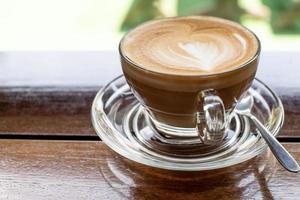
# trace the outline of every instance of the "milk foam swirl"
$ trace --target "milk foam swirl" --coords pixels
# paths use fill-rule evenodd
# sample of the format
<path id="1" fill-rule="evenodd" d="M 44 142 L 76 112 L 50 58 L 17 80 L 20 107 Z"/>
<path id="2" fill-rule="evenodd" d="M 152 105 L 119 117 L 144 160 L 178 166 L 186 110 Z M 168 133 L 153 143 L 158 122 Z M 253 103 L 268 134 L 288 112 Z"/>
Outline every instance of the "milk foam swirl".
<path id="1" fill-rule="evenodd" d="M 205 17 L 187 17 L 183 18 L 174 18 L 147 23 L 135 29 L 126 36 L 121 45 L 122 52 L 132 61 L 146 69 L 163 73 L 180 74 L 208 74 L 221 72 L 238 67 L 253 57 L 258 47 L 258 43 L 256 39 L 250 32 L 236 24 L 225 20 L 221 20 L 217 18 Z"/>

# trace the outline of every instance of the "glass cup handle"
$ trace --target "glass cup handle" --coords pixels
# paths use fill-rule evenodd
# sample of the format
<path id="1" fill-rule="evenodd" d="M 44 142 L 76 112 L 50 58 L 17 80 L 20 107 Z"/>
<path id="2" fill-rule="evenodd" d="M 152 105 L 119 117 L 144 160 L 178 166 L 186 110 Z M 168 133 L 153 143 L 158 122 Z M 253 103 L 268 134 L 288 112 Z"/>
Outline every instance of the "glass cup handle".
<path id="1" fill-rule="evenodd" d="M 209 145 L 215 145 L 220 144 L 223 140 L 225 136 L 225 127 L 226 123 L 225 110 L 223 102 L 221 98 L 217 95 L 217 91 L 213 89 L 209 89 L 200 92 L 198 96 L 197 102 L 198 102 L 197 108 L 196 119 L 196 127 L 200 138 L 203 143 Z"/>

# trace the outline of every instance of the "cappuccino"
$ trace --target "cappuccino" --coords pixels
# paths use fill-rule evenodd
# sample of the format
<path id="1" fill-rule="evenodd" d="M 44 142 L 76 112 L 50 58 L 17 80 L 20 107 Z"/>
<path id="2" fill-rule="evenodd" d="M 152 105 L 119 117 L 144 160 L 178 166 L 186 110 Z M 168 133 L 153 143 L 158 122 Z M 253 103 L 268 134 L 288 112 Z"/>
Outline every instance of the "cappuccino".
<path id="1" fill-rule="evenodd" d="M 166 125 L 177 127 L 195 127 L 195 115 L 203 106 L 203 102 L 197 100 L 200 92 L 213 89 L 218 96 L 222 99 L 226 111 L 230 112 L 244 92 L 250 87 L 255 75 L 259 58 L 260 49 L 260 45 L 259 41 L 255 35 L 247 29 L 234 22 L 213 17 L 178 17 L 176 18 L 168 18 L 149 22 L 142 25 L 131 31 L 121 40 L 119 48 L 123 72 L 125 77 L 135 96 L 139 101 L 147 110 L 152 118 Z"/>
<path id="2" fill-rule="evenodd" d="M 212 17 L 185 17 L 181 18 L 169 18 L 161 20 L 148 22 L 131 31 L 123 40 L 121 48 L 127 58 L 141 67 L 151 71 L 168 74 L 197 75 L 203 75 L 219 73 L 231 70 L 250 60 L 256 54 L 258 47 L 258 42 L 254 35 L 246 29 L 235 23 L 230 21 Z"/>

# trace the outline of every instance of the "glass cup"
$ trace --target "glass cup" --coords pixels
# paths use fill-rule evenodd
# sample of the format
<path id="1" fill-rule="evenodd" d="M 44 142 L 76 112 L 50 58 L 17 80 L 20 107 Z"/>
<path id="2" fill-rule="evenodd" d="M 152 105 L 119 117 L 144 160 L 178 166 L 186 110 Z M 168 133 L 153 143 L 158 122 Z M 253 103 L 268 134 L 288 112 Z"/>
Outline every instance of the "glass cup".
<path id="1" fill-rule="evenodd" d="M 120 43 L 119 48 L 123 73 L 133 93 L 143 107 L 151 127 L 167 138 L 174 138 L 179 139 L 199 137 L 204 144 L 211 145 L 217 145 L 221 143 L 226 136 L 226 129 L 229 124 L 231 115 L 237 102 L 243 95 L 251 85 L 256 73 L 260 52 L 260 44 L 259 40 L 255 34 L 248 30 L 257 39 L 258 47 L 254 56 L 246 62 L 235 68 L 225 72 L 206 75 L 191 75 L 169 74 L 152 71 L 146 69 L 138 63 L 136 63 L 125 56 L 122 46 L 126 34 Z M 241 26 L 243 29 L 247 29 Z"/>

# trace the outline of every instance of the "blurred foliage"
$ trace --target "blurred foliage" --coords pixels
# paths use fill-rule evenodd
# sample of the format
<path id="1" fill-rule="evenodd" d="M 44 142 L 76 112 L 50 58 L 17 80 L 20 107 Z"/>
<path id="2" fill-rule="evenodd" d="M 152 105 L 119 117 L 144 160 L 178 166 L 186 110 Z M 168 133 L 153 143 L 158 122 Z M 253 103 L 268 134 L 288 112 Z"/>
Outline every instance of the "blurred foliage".
<path id="1" fill-rule="evenodd" d="M 240 7 L 238 0 L 177 0 L 177 6 L 176 10 L 178 16 L 193 15 L 207 15 L 220 17 L 239 22 L 243 14 L 253 15 L 253 18 L 257 17 Z M 300 0 L 260 0 L 264 5 L 270 9 L 270 17 L 266 17 L 262 20 L 269 20 L 272 28 L 275 33 L 300 33 Z M 146 21 L 157 18 L 164 17 L 164 15 L 160 7 L 162 0 L 133 0 L 129 10 L 121 26 L 121 31 L 127 31 Z"/>
<path id="2" fill-rule="evenodd" d="M 177 12 L 179 16 L 190 15 L 207 15 L 219 17 L 235 21 L 239 21 L 241 16 L 245 11 L 241 8 L 239 7 L 238 2 L 237 0 L 178 0 L 177 8 Z"/>
<path id="3" fill-rule="evenodd" d="M 262 0 L 263 3 L 270 8 L 271 12 L 271 18 L 270 22 L 274 32 L 277 33 L 299 33 L 300 31 L 300 1 L 294 0 Z"/>
<path id="4" fill-rule="evenodd" d="M 130 7 L 128 12 L 121 26 L 121 31 L 126 31 L 131 29 L 135 27 L 143 22 L 160 17 L 164 17 L 158 6 L 159 0 L 134 0 L 131 6 Z"/>

